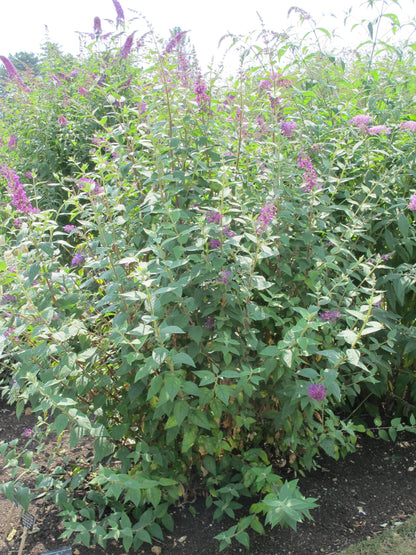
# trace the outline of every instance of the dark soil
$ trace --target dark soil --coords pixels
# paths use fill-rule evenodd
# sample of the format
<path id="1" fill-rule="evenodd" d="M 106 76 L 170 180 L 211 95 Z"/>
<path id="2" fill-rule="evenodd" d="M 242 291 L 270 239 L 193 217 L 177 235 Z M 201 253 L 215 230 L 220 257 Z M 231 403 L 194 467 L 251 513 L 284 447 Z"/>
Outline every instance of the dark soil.
<path id="1" fill-rule="evenodd" d="M 411 514 L 416 512 L 416 436 L 401 436 L 393 444 L 363 436 L 359 438 L 356 452 L 339 462 L 324 457 L 320 462 L 321 468 L 299 479 L 300 489 L 305 496 L 318 498 L 319 508 L 312 510 L 313 521 L 307 521 L 299 525 L 297 531 L 267 528 L 265 536 L 250 533 L 251 546 L 249 552 L 238 543 L 224 550 L 224 554 L 279 555 L 308 555 L 319 554 L 334 555 L 340 550 L 352 544 L 380 533 L 383 529 L 407 518 Z M 213 537 L 229 527 L 233 522 L 213 522 L 212 511 L 205 508 L 204 500 L 197 499 L 171 511 L 176 524 L 174 533 L 167 532 L 163 542 L 155 542 L 154 546 L 142 548 L 137 552 L 143 554 L 180 555 L 213 554 L 219 553 L 219 542 Z M 57 510 L 52 506 L 46 506 L 40 498 L 30 506 L 30 512 L 36 515 L 35 531 L 27 536 L 23 554 L 37 555 L 63 547 L 69 547 L 71 542 L 58 539 L 62 529 Z M 0 495 L 0 555 L 18 552 L 23 530 L 17 507 L 11 512 L 13 506 L 6 498 Z M 21 436 L 25 428 L 33 426 L 35 420 L 33 415 L 24 415 L 17 421 L 14 411 L 5 404 L 0 404 L 0 440 L 8 441 Z M 73 555 L 121 555 L 126 553 L 121 547 L 110 546 L 105 549 L 73 545 Z M 15 537 L 5 540 L 5 527 L 11 513 L 10 529 L 15 531 Z M 1 479 L 7 479 L 6 471 L 0 470 Z M 196 513 L 195 517 L 190 514 L 190 506 Z"/>

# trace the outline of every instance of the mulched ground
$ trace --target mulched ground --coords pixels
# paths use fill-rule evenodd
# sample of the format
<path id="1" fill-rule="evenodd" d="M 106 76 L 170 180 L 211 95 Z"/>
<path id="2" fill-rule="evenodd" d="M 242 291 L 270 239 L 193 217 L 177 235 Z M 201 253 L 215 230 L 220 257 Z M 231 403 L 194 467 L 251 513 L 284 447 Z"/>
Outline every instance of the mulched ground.
<path id="1" fill-rule="evenodd" d="M 300 489 L 305 496 L 318 498 L 319 507 L 311 512 L 315 521 L 308 521 L 299 525 L 297 531 L 268 528 L 265 536 L 251 533 L 251 546 L 249 552 L 237 543 L 222 553 L 229 554 L 272 555 L 309 555 L 318 554 L 333 555 L 347 546 L 380 533 L 385 527 L 394 526 L 416 511 L 416 435 L 400 435 L 395 443 L 388 443 L 363 436 L 359 439 L 356 452 L 350 455 L 344 460 L 336 462 L 328 458 L 322 458 L 320 469 L 299 480 Z M 191 505 L 197 516 L 192 516 L 189 511 L 190 504 L 177 508 L 172 512 L 176 525 L 174 534 L 167 533 L 164 542 L 158 542 L 152 547 L 141 548 L 138 553 L 149 555 L 193 555 L 197 554 L 213 555 L 219 552 L 219 543 L 213 537 L 230 526 L 231 522 L 212 522 L 212 511 L 206 509 L 203 500 L 197 499 Z M 62 529 L 54 506 L 43 506 L 41 498 L 30 507 L 30 512 L 35 514 L 37 531 L 28 535 L 25 544 L 24 555 L 37 555 L 63 547 L 69 547 L 70 543 L 58 539 Z M 9 541 L 4 541 L 5 526 L 11 511 L 11 503 L 0 494 L 0 555 L 18 552 L 22 530 L 17 508 L 12 515 L 11 528 L 15 528 L 15 537 Z M 8 441 L 21 435 L 26 427 L 34 426 L 34 415 L 23 415 L 18 421 L 12 409 L 0 401 L 0 440 Z M 105 550 L 74 545 L 73 550 L 74 555 L 122 555 L 126 552 L 120 547 L 110 546 Z M 2 480 L 7 476 L 1 467 L 0 476 Z"/>

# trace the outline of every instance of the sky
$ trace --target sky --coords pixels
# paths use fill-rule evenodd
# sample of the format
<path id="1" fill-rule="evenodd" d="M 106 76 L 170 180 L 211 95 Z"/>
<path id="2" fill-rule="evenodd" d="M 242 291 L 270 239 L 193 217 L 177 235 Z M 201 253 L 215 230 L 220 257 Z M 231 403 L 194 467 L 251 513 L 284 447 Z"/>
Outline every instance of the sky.
<path id="1" fill-rule="evenodd" d="M 176 26 L 189 31 L 189 36 L 195 48 L 202 67 L 206 67 L 213 60 L 219 62 L 224 50 L 218 50 L 218 43 L 221 37 L 228 33 L 247 35 L 251 31 L 260 30 L 259 13 L 267 28 L 278 32 L 299 24 L 299 16 L 294 12 L 288 17 L 288 11 L 294 5 L 309 12 L 318 25 L 330 30 L 337 28 L 347 42 L 352 40 L 349 30 L 354 22 L 358 23 L 370 14 L 376 15 L 376 10 L 369 11 L 366 0 L 211 0 L 205 2 L 196 0 L 119 0 L 127 20 L 139 17 L 128 26 L 130 32 L 137 28 L 139 36 L 148 30 L 147 20 L 152 26 L 158 36 L 168 39 L 169 30 Z M 0 0 L 0 55 L 7 56 L 20 51 L 39 52 L 41 43 L 46 40 L 45 27 L 47 25 L 49 40 L 59 44 L 64 52 L 79 53 L 79 32 L 93 32 L 94 16 L 100 17 L 104 33 L 114 30 L 107 20 L 115 20 L 116 12 L 112 0 Z M 400 15 L 400 21 L 416 15 L 414 0 L 399 0 L 404 9 Z M 343 25 L 345 13 L 351 6 L 353 15 L 348 20 L 347 27 Z M 390 0 L 388 11 L 398 12 L 397 0 Z M 307 32 L 309 23 L 304 21 L 303 28 Z M 360 39 L 360 33 L 357 29 L 355 41 Z M 365 33 L 361 30 L 361 38 L 365 38 Z M 378 6 L 382 0 L 375 0 Z"/>

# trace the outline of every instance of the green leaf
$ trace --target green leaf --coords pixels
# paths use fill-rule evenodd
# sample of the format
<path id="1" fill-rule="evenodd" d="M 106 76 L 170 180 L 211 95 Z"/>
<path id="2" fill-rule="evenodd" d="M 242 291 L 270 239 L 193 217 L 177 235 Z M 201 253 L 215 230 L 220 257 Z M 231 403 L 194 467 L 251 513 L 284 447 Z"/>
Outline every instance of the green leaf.
<path id="1" fill-rule="evenodd" d="M 267 289 L 273 285 L 273 283 L 271 282 L 266 281 L 266 279 L 261 275 L 255 275 L 251 277 L 252 288 L 259 290 L 263 290 Z"/>
<path id="2" fill-rule="evenodd" d="M 15 496 L 16 500 L 22 507 L 24 512 L 27 512 L 29 510 L 29 506 L 34 496 L 33 495 L 28 487 L 21 487 L 16 489 Z"/>
<path id="3" fill-rule="evenodd" d="M 190 338 L 197 343 L 199 343 L 201 340 L 203 334 L 203 330 L 201 327 L 197 326 L 191 326 L 188 331 Z"/>
<path id="4" fill-rule="evenodd" d="M 389 441 L 389 435 L 386 430 L 382 429 L 378 431 L 378 433 L 379 437 L 385 441 Z"/>
<path id="5" fill-rule="evenodd" d="M 217 375 L 210 371 L 206 370 L 202 370 L 198 371 L 194 371 L 193 373 L 198 376 L 199 379 L 200 377 L 200 384 L 199 382 L 200 387 L 214 383 L 217 379 Z"/>
<path id="6" fill-rule="evenodd" d="M 360 351 L 356 349 L 347 349 L 346 351 L 348 362 L 356 367 L 359 363 L 360 359 Z"/>
<path id="7" fill-rule="evenodd" d="M 59 436 L 63 431 L 66 427 L 69 419 L 67 415 L 63 413 L 60 413 L 55 419 L 51 427 L 51 429 L 55 430 L 57 435 Z"/>
<path id="8" fill-rule="evenodd" d="M 284 349 L 282 353 L 282 359 L 285 364 L 290 368 L 292 368 L 293 356 L 292 350 L 290 349 Z"/>
<path id="9" fill-rule="evenodd" d="M 181 379 L 177 376 L 175 376 L 171 374 L 166 374 L 164 380 L 164 382 L 165 388 L 169 397 L 169 399 L 173 401 L 178 393 L 181 387 Z"/>
<path id="10" fill-rule="evenodd" d="M 182 443 L 181 450 L 182 453 L 187 453 L 191 448 L 194 444 L 198 434 L 198 428 L 194 427 L 191 428 L 185 431 Z"/>
<path id="11" fill-rule="evenodd" d="M 379 322 L 374 321 L 370 321 L 365 328 L 361 333 L 362 336 L 377 332 L 385 327 Z"/>
<path id="12" fill-rule="evenodd" d="M 397 300 L 402 307 L 404 304 L 405 295 L 407 287 L 406 288 L 406 283 L 405 278 L 397 278 L 399 279 L 394 279 L 393 283 L 393 287 Z"/>
<path id="13" fill-rule="evenodd" d="M 326 438 L 321 441 L 320 440 L 319 446 L 324 450 L 326 454 L 333 458 L 334 458 L 335 454 L 335 443 L 333 438 Z"/>
<path id="14" fill-rule="evenodd" d="M 263 356 L 269 356 L 273 357 L 275 356 L 279 356 L 281 350 L 278 346 L 274 345 L 270 345 L 261 350 L 260 355 Z"/>
<path id="15" fill-rule="evenodd" d="M 227 407 L 228 405 L 230 396 L 234 393 L 232 388 L 228 385 L 218 385 L 215 390 L 215 391 L 217 398 L 221 400 Z"/>
<path id="16" fill-rule="evenodd" d="M 7 498 L 7 499 L 13 503 L 15 495 L 15 488 L 14 484 L 11 480 L 10 482 L 4 483 L 0 485 L 0 490 Z"/>
<path id="17" fill-rule="evenodd" d="M 189 405 L 184 401 L 176 401 L 174 406 L 174 410 L 173 413 L 176 420 L 178 426 L 181 426 L 182 423 L 187 416 L 189 412 Z"/>
<path id="18" fill-rule="evenodd" d="M 257 516 L 256 516 L 252 519 L 251 524 L 251 528 L 258 533 L 263 534 L 265 533 L 264 527 Z"/>
<path id="19" fill-rule="evenodd" d="M 148 531 L 144 529 L 138 529 L 140 530 L 135 531 L 135 535 L 142 541 L 147 543 L 152 544 L 152 539 Z"/>
<path id="20" fill-rule="evenodd" d="M 209 421 L 206 413 L 201 411 L 202 410 L 195 409 L 190 413 L 189 418 L 190 421 L 195 424 L 200 428 L 205 428 L 203 429 L 211 430 L 212 427 Z"/>
<path id="21" fill-rule="evenodd" d="M 408 237 L 409 229 L 409 221 L 407 217 L 402 213 L 401 213 L 397 221 L 400 232 L 402 234 L 403 238 L 407 238 Z"/>
<path id="22" fill-rule="evenodd" d="M 346 342 L 350 344 L 354 344 L 357 340 L 358 336 L 354 331 L 350 330 L 346 329 L 348 330 L 344 330 L 337 334 L 337 337 L 343 338 Z"/>
<path id="23" fill-rule="evenodd" d="M 247 312 L 250 319 L 254 321 L 260 321 L 269 318 L 269 315 L 263 310 L 258 306 L 255 305 L 251 303 L 250 302 L 247 306 Z"/>
<path id="24" fill-rule="evenodd" d="M 154 487 L 146 490 L 146 494 L 148 499 L 155 509 L 159 504 L 161 499 L 161 491 L 158 487 Z"/>
<path id="25" fill-rule="evenodd" d="M 193 360 L 188 354 L 183 352 L 180 352 L 173 355 L 172 360 L 174 364 L 174 365 L 179 367 L 183 365 L 187 365 L 190 366 L 195 367 L 195 364 Z"/>
<path id="26" fill-rule="evenodd" d="M 208 471 L 209 472 L 215 476 L 217 473 L 217 469 L 215 460 L 212 456 L 208 455 L 206 455 L 203 459 L 203 465 Z"/>
<path id="27" fill-rule="evenodd" d="M 95 454 L 94 459 L 94 463 L 100 462 L 103 458 L 110 455 L 114 452 L 115 448 L 115 444 L 111 442 L 105 437 L 98 437 L 94 443 L 94 452 Z"/>
<path id="28" fill-rule="evenodd" d="M 31 265 L 28 272 L 28 280 L 29 282 L 33 282 L 38 276 L 40 272 L 40 265 L 39 263 L 35 263 Z"/>
<path id="29" fill-rule="evenodd" d="M 303 368 L 298 370 L 297 374 L 303 377 L 304 377 L 308 378 L 312 380 L 316 379 L 319 375 L 317 371 L 315 369 L 311 368 Z"/>
<path id="30" fill-rule="evenodd" d="M 173 326 L 169 326 L 161 327 L 160 329 L 160 333 L 162 341 L 164 341 L 169 338 L 174 334 L 185 334 L 185 331 L 181 328 L 177 326 L 171 325 Z"/>
<path id="31" fill-rule="evenodd" d="M 249 549 L 250 543 L 249 536 L 247 532 L 243 531 L 240 531 L 235 537 L 235 539 L 245 547 L 248 549 Z"/>
<path id="32" fill-rule="evenodd" d="M 165 348 L 160 347 L 156 347 L 153 351 L 152 353 L 152 357 L 158 366 L 161 366 L 168 356 L 169 354 L 169 350 Z"/>

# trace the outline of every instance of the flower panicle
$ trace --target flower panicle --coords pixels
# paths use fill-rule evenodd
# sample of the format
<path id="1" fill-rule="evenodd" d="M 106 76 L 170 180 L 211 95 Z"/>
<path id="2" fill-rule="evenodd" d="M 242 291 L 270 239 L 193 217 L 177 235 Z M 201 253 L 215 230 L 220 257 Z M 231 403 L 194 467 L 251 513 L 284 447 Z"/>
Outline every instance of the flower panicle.
<path id="1" fill-rule="evenodd" d="M 276 208 L 272 203 L 268 202 L 262 207 L 260 214 L 257 219 L 255 227 L 256 233 L 259 235 L 263 235 L 267 230 L 275 214 Z"/>
<path id="2" fill-rule="evenodd" d="M 135 30 L 133 33 L 128 36 L 120 52 L 120 58 L 124 60 L 128 57 L 131 51 L 133 45 L 133 41 L 135 33 Z"/>
<path id="3" fill-rule="evenodd" d="M 102 34 L 102 30 L 101 21 L 99 17 L 97 15 L 94 19 L 94 31 L 97 36 L 101 35 Z"/>
<path id="4" fill-rule="evenodd" d="M 336 311 L 327 311 L 319 313 L 319 317 L 322 321 L 329 322 L 335 322 L 342 318 L 342 314 L 340 311 L 334 310 Z"/>
<path id="5" fill-rule="evenodd" d="M 0 167 L 0 174 L 6 179 L 8 191 L 11 198 L 11 203 L 17 211 L 23 214 L 33 213 L 37 213 L 38 211 L 31 203 L 27 197 L 24 187 L 20 182 L 19 178 L 15 171 L 9 168 L 5 167 Z"/>
<path id="6" fill-rule="evenodd" d="M 308 396 L 312 399 L 314 399 L 318 401 L 322 401 L 325 399 L 326 395 L 326 389 L 324 385 L 322 384 L 313 384 L 309 386 L 308 387 Z"/>
<path id="7" fill-rule="evenodd" d="M 24 83 L 22 79 L 14 65 L 8 58 L 4 56 L 0 56 L 0 59 L 3 63 L 11 81 L 15 81 L 18 85 L 20 89 L 26 92 L 31 92 L 30 88 Z"/>
<path id="8" fill-rule="evenodd" d="M 321 188 L 321 185 L 317 181 L 318 176 L 316 171 L 313 166 L 312 162 L 309 156 L 304 153 L 300 153 L 298 159 L 298 166 L 305 170 L 303 176 L 305 183 L 303 189 L 310 192 L 314 189 Z"/>
<path id="9" fill-rule="evenodd" d="M 125 21 L 124 12 L 122 7 L 119 1 L 117 0 L 112 0 L 116 11 L 117 19 L 117 24 L 119 24 L 124 25 Z"/>
<path id="10" fill-rule="evenodd" d="M 408 205 L 408 209 L 412 211 L 416 211 L 416 194 L 412 194 L 410 198 L 409 204 Z"/>

